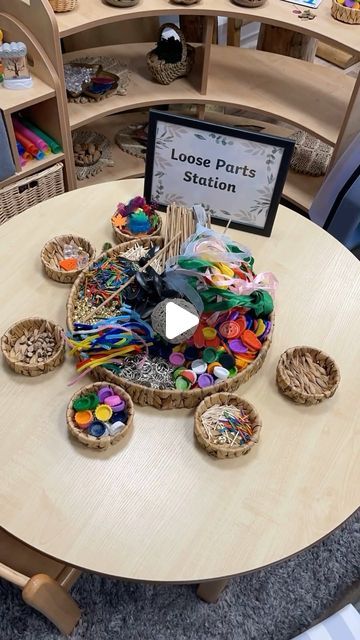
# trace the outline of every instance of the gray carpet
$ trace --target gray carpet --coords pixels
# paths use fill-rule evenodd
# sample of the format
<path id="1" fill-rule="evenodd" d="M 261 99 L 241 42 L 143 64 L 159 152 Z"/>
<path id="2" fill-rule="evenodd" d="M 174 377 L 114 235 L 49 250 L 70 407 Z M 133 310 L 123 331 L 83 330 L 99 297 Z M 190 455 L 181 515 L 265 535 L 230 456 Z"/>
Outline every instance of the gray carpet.
<path id="1" fill-rule="evenodd" d="M 360 511 L 339 530 L 318 545 L 285 562 L 232 580 L 217 605 L 210 605 L 197 600 L 194 586 L 167 586 L 138 584 L 97 577 L 93 575 L 83 575 L 73 590 L 73 594 L 84 610 L 81 622 L 71 636 L 73 640 L 288 640 L 306 628 L 353 583 L 360 578 Z M 47 620 L 23 604 L 18 590 L 0 580 L 0 640 L 58 640 L 62 637 Z"/>

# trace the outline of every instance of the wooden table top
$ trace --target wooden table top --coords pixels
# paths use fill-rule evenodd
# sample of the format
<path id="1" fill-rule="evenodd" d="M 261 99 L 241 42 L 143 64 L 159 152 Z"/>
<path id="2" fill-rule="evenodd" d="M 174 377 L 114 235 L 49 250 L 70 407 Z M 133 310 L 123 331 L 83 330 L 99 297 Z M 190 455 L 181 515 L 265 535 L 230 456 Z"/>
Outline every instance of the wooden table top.
<path id="1" fill-rule="evenodd" d="M 177 582 L 194 582 L 233 575 L 267 565 L 302 550 L 328 534 L 354 512 L 359 504 L 360 470 L 357 439 L 360 428 L 359 382 L 360 366 L 358 339 L 360 282 L 360 263 L 339 243 L 320 228 L 290 210 L 280 206 L 271 239 L 238 232 L 230 233 L 253 250 L 256 271 L 273 270 L 280 282 L 276 300 L 276 325 L 271 349 L 260 372 L 238 390 L 240 394 L 255 404 L 264 422 L 260 442 L 247 457 L 222 461 L 211 458 L 193 442 L 193 410 L 162 411 L 136 407 L 134 431 L 127 441 L 104 452 L 89 450 L 69 438 L 65 418 L 66 406 L 75 389 L 66 386 L 75 373 L 71 358 L 55 371 L 33 379 L 12 373 L 1 358 L 0 373 L 0 525 L 29 545 L 64 562 L 89 570 L 131 579 Z M 110 219 L 116 204 L 142 192 L 142 179 L 102 184 L 74 191 L 37 206 L 0 227 L 1 282 L 0 287 L 1 313 L 0 334 L 17 319 L 37 315 L 56 321 L 65 327 L 65 306 L 70 287 L 48 279 L 42 271 L 39 255 L 43 244 L 53 236 L 70 232 L 86 237 L 100 250 L 104 241 L 113 240 Z M 276 364 L 281 353 L 290 346 L 308 344 L 322 349 L 332 355 L 341 370 L 341 383 L 334 397 L 317 406 L 305 407 L 292 403 L 278 392 L 275 382 Z"/>

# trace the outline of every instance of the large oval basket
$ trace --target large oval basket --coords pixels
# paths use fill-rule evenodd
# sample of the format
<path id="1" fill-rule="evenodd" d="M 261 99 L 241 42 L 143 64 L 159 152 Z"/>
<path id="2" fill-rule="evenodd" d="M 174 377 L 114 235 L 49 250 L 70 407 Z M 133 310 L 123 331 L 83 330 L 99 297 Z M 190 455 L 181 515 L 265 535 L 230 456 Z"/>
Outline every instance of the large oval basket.
<path id="1" fill-rule="evenodd" d="M 215 393 L 235 391 L 241 385 L 248 381 L 261 367 L 264 361 L 271 343 L 274 326 L 274 314 L 271 315 L 272 324 L 271 329 L 263 344 L 262 348 L 255 359 L 248 366 L 233 377 L 211 386 L 202 389 L 198 388 L 186 391 L 170 389 L 166 390 L 153 389 L 133 382 L 119 376 L 100 366 L 92 370 L 91 374 L 95 380 L 111 382 L 124 388 L 129 394 L 135 403 L 142 406 L 149 405 L 159 409 L 192 408 L 197 406 L 206 397 Z M 67 326 L 71 332 L 73 329 L 74 309 L 79 290 L 83 283 L 86 276 L 84 271 L 72 286 L 67 305 Z M 162 237 L 152 238 L 137 241 L 133 241 L 116 246 L 105 253 L 109 258 L 121 255 L 137 243 L 143 243 L 147 247 L 151 242 L 155 242 L 162 246 L 164 241 Z"/>

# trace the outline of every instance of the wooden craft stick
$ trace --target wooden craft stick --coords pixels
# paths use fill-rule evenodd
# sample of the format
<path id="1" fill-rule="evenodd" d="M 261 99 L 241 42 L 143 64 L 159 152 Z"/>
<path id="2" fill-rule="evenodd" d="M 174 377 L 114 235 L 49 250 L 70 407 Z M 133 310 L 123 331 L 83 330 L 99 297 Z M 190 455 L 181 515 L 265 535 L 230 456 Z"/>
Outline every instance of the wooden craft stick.
<path id="1" fill-rule="evenodd" d="M 82 319 L 82 323 L 84 323 L 95 315 L 98 311 L 100 309 L 107 305 L 110 302 L 124 289 L 131 283 L 135 280 L 136 274 L 134 274 L 127 282 L 122 285 L 115 291 L 105 300 L 99 305 L 95 308 L 86 316 Z M 155 259 L 157 259 L 169 249 L 170 245 L 178 241 L 178 235 L 171 240 L 158 252 L 142 267 L 136 273 L 144 271 Z"/>

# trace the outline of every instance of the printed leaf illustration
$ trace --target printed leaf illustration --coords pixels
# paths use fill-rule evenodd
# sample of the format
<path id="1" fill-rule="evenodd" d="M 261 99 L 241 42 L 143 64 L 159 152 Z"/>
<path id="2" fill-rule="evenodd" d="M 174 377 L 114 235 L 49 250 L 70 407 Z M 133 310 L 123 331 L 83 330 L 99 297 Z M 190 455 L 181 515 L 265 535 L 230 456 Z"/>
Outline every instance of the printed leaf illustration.
<path id="1" fill-rule="evenodd" d="M 194 136 L 195 134 L 195 137 L 201 140 L 206 140 L 206 137 L 200 134 L 196 134 L 195 132 Z"/>

